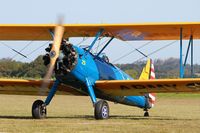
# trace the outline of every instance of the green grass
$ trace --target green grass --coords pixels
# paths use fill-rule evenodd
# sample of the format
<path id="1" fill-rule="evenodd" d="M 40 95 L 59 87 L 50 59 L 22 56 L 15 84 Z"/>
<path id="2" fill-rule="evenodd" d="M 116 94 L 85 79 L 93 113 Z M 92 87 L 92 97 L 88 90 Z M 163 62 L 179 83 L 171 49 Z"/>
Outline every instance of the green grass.
<path id="1" fill-rule="evenodd" d="M 199 98 L 200 100 L 200 94 L 196 93 L 160 93 L 156 94 L 158 96 L 156 97 L 169 98 Z"/>
<path id="2" fill-rule="evenodd" d="M 46 97 L 27 96 L 5 95 L 0 95 L 0 132 L 18 133 L 46 133 L 79 132 L 88 133 L 108 132 L 112 132 L 127 133 L 132 132 L 136 133 L 138 132 L 153 133 L 157 132 L 162 133 L 180 133 L 178 132 L 189 133 L 193 132 L 195 133 L 200 131 L 200 98 L 196 98 L 200 95 L 194 97 L 189 95 L 185 97 L 178 95 L 173 95 L 159 94 L 157 100 L 155 108 L 151 109 L 150 112 L 151 117 L 147 118 L 143 118 L 143 110 L 134 107 L 111 103 L 109 103 L 110 107 L 110 119 L 106 120 L 102 120 L 98 121 L 93 118 L 93 108 L 89 97 L 63 96 L 59 95 L 55 97 L 51 103 L 48 108 L 48 118 L 41 120 L 35 120 L 31 118 L 31 107 L 33 101 L 40 98 L 44 99 Z"/>

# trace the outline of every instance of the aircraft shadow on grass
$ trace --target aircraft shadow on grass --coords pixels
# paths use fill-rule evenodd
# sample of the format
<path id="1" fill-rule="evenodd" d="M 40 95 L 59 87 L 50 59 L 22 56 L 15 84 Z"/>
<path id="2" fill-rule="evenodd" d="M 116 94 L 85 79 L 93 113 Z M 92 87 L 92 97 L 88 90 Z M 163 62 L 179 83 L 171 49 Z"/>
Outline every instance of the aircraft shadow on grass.
<path id="1" fill-rule="evenodd" d="M 114 119 L 119 120 L 117 119 L 124 120 L 122 119 L 127 120 L 127 119 L 134 120 L 175 120 L 173 121 L 180 120 L 188 120 L 186 121 L 195 120 L 200 120 L 200 119 L 196 119 L 184 118 L 178 118 L 167 116 L 156 116 L 146 117 L 134 115 L 122 115 L 124 116 L 116 115 L 112 115 L 111 114 L 110 119 Z M 94 120 L 94 117 L 91 115 L 75 115 L 73 116 L 50 116 L 46 119 L 79 119 Z M 29 120 L 34 119 L 30 116 L 0 116 L 0 119 L 24 119 L 22 120 L 29 119 Z"/>

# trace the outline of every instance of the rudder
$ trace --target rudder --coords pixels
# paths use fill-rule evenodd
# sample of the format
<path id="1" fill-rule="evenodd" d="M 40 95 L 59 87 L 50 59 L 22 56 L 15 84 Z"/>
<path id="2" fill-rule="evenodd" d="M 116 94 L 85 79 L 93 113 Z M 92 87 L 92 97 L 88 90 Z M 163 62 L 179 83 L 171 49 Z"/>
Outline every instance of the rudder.
<path id="1" fill-rule="evenodd" d="M 152 80 L 156 78 L 155 75 L 155 71 L 153 61 L 150 59 L 148 59 L 148 60 L 145 67 L 143 69 L 141 74 L 139 78 L 139 80 L 150 80 L 148 79 Z M 147 93 L 148 94 L 145 94 L 146 99 L 147 97 L 147 108 L 151 108 L 155 106 L 154 105 L 156 100 L 156 94 L 154 93 Z"/>

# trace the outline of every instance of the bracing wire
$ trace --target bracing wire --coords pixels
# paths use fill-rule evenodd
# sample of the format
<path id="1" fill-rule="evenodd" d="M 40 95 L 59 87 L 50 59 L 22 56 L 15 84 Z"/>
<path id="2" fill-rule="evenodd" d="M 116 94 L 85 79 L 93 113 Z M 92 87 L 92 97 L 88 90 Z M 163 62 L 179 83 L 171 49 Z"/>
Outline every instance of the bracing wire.
<path id="1" fill-rule="evenodd" d="M 36 48 L 32 51 L 26 55 L 27 57 L 31 55 L 37 51 L 45 46 L 51 42 L 49 41 L 48 41 L 44 43 L 40 46 Z M 24 59 L 23 58 L 23 57 L 19 59 L 20 60 Z"/>
<path id="2" fill-rule="evenodd" d="M 78 44 L 77 42 L 77 46 L 79 46 L 84 42 L 90 38 L 87 37 L 86 39 L 84 36 L 83 40 L 81 40 Z"/>
<path id="3" fill-rule="evenodd" d="M 43 34 L 43 32 L 39 34 L 34 38 L 36 39 L 34 39 L 29 42 L 20 50 L 19 49 L 19 53 L 20 53 L 24 50 L 30 45 L 38 38 Z M 11 59 L 13 60 L 18 54 L 18 53 L 14 55 Z"/>
<path id="4" fill-rule="evenodd" d="M 99 39 L 98 42 L 98 44 L 96 48 L 96 53 L 97 53 L 101 43 L 101 39 Z"/>
<path id="5" fill-rule="evenodd" d="M 176 42 L 178 41 L 176 40 L 172 42 L 171 42 L 156 50 L 147 55 L 148 57 L 162 50 L 163 49 L 164 49 L 170 46 Z M 133 62 L 141 61 L 139 60 L 141 60 L 145 58 L 146 57 L 142 57 L 140 58 Z"/>
<path id="6" fill-rule="evenodd" d="M 113 61 L 113 63 L 114 63 L 124 58 L 133 53 L 137 51 L 138 52 L 144 56 L 145 57 L 149 57 L 147 55 L 140 51 L 138 50 L 146 46 L 152 42 L 154 41 L 150 41 L 137 48 L 135 48 L 131 51 L 126 54 L 125 54 L 118 58 Z"/>
<path id="7" fill-rule="evenodd" d="M 15 49 L 11 47 L 5 43 L 4 42 L 0 42 L 1 43 L 5 46 L 13 51 L 18 54 L 24 57 L 24 58 L 28 58 L 28 57 L 19 51 L 18 51 Z M 11 57 L 11 59 L 12 59 L 12 58 Z"/>

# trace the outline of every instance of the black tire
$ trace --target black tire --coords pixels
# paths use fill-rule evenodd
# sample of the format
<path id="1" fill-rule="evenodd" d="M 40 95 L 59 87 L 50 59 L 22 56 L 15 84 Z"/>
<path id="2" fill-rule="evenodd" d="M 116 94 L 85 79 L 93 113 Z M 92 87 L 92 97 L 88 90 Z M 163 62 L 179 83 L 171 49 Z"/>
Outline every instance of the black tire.
<path id="1" fill-rule="evenodd" d="M 109 117 L 109 106 L 107 102 L 103 100 L 98 101 L 95 105 L 94 116 L 95 114 L 95 119 L 99 120 L 100 119 L 108 119 Z"/>
<path id="2" fill-rule="evenodd" d="M 37 100 L 33 103 L 32 108 L 32 117 L 35 119 L 41 119 L 46 118 L 46 112 L 47 112 L 45 104 L 42 100 Z"/>
<path id="3" fill-rule="evenodd" d="M 149 117 L 149 112 L 145 112 L 144 115 L 144 117 Z"/>

